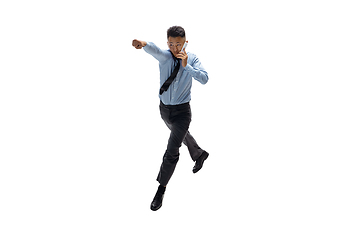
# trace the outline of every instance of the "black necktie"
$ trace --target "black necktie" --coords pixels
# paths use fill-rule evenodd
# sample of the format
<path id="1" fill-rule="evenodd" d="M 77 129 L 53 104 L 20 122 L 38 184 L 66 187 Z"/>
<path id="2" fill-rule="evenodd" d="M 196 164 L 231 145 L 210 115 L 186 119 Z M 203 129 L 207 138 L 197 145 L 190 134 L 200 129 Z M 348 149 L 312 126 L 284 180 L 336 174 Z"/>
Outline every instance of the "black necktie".
<path id="1" fill-rule="evenodd" d="M 180 59 L 175 58 L 175 56 L 171 53 L 174 60 L 177 64 L 178 65 L 176 65 L 174 70 L 170 76 L 164 83 L 161 87 L 160 90 L 160 95 L 164 94 L 162 93 L 166 91 L 167 91 L 169 87 L 175 78 L 179 70 L 180 66 Z"/>

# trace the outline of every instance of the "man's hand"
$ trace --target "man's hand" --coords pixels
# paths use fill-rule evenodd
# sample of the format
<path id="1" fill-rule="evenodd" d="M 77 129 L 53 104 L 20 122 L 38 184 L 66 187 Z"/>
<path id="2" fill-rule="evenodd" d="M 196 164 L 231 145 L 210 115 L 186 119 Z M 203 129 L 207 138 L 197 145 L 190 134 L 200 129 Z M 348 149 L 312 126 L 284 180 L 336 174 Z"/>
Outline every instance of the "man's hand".
<path id="1" fill-rule="evenodd" d="M 187 64 L 188 56 L 185 50 L 185 48 L 183 52 L 180 52 L 174 57 L 182 59 L 182 66 L 185 68 Z"/>
<path id="2" fill-rule="evenodd" d="M 145 41 L 141 41 L 136 39 L 134 39 L 132 43 L 133 46 L 137 49 L 141 49 L 146 46 L 147 43 Z"/>

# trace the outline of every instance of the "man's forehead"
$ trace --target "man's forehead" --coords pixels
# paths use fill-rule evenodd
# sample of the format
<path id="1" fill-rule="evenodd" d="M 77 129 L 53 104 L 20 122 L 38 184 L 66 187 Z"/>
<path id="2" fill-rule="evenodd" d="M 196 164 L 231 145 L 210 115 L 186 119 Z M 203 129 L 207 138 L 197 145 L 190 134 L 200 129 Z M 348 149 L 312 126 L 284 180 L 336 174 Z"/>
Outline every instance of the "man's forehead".
<path id="1" fill-rule="evenodd" d="M 183 42 L 185 39 L 186 38 L 178 37 L 169 37 L 168 41 L 172 43 L 174 42 L 179 43 Z"/>

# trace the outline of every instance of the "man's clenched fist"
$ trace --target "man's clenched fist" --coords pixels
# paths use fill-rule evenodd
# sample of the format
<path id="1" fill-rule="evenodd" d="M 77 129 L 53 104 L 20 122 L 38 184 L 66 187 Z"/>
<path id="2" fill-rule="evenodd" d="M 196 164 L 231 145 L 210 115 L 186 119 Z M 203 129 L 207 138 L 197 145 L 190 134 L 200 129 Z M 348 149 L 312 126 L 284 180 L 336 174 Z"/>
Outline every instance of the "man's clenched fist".
<path id="1" fill-rule="evenodd" d="M 146 46 L 147 43 L 145 41 L 141 41 L 136 39 L 134 39 L 132 43 L 133 46 L 137 49 L 141 49 Z"/>

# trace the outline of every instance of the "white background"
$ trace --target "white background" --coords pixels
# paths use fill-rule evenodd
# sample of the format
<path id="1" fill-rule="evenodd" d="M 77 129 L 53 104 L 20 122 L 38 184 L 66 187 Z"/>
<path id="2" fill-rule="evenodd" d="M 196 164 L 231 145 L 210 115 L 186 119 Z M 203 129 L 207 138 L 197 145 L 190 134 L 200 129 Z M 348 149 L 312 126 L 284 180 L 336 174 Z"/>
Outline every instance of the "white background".
<path id="1" fill-rule="evenodd" d="M 360 48 L 360 10 L 355 1 L 255 1 L 27 1 L 5 0 L 0 3 L 0 221 L 0 239 L 208 239 L 360 239 L 359 174 L 360 116 L 359 112 Z M 134 49 L 130 44 L 134 38 L 153 42 L 166 49 L 166 30 L 175 24 L 185 27 L 189 43 L 188 50 L 199 57 L 209 74 L 209 82 L 205 86 L 194 80 L 191 103 L 193 115 L 190 131 L 199 143 L 210 155 L 202 170 L 194 175 L 192 171 L 193 164 L 185 146 L 181 148 L 178 166 L 168 186 L 162 209 L 156 212 L 150 211 L 150 204 L 157 188 L 156 178 L 166 146 L 169 133 L 159 114 L 158 103 L 159 74 L 157 61 L 143 51 Z"/>

